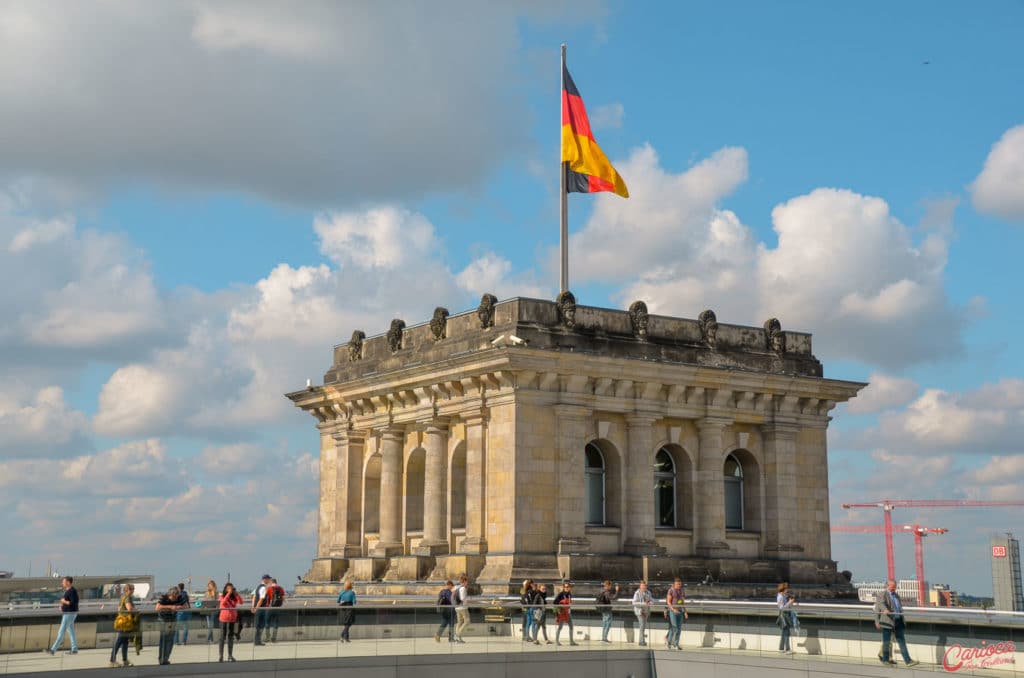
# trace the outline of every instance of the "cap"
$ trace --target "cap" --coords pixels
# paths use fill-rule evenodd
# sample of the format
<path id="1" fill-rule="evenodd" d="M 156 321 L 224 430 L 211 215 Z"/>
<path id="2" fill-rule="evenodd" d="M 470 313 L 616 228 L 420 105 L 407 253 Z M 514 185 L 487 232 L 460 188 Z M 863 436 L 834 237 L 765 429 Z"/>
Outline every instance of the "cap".
<path id="1" fill-rule="evenodd" d="M 264 574 L 263 576 L 262 574 L 262 579 L 271 579 L 272 577 L 268 574 Z"/>

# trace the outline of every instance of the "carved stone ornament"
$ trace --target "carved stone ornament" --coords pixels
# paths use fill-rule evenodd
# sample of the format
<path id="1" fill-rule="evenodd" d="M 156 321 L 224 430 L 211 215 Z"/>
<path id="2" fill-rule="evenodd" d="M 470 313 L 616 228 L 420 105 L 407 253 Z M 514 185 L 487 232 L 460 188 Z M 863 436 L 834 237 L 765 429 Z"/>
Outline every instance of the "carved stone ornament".
<path id="1" fill-rule="evenodd" d="M 637 300 L 632 303 L 628 310 L 634 336 L 642 339 L 646 337 L 648 329 L 648 321 L 649 317 L 647 305 L 641 300 Z"/>
<path id="2" fill-rule="evenodd" d="M 447 308 L 441 307 L 436 307 L 429 325 L 435 341 L 438 341 L 446 337 L 446 328 L 447 320 L 450 314 Z"/>
<path id="3" fill-rule="evenodd" d="M 698 318 L 698 323 L 700 328 L 702 340 L 707 346 L 713 349 L 717 346 L 717 333 L 718 325 L 716 315 L 713 310 L 708 309 L 701 312 Z"/>
<path id="4" fill-rule="evenodd" d="M 564 291 L 557 296 L 556 303 L 559 320 L 563 326 L 569 329 L 573 329 L 576 324 L 575 318 L 576 312 L 576 300 L 571 291 Z"/>
<path id="5" fill-rule="evenodd" d="M 364 332 L 360 330 L 354 330 L 349 343 L 349 361 L 354 362 L 362 359 L 363 342 L 366 336 Z"/>
<path id="6" fill-rule="evenodd" d="M 477 315 L 480 321 L 481 329 L 486 329 L 494 326 L 495 305 L 499 302 L 496 296 L 490 293 L 486 293 L 482 295 L 477 311 Z"/>
<path id="7" fill-rule="evenodd" d="M 771 318 L 764 323 L 764 331 L 766 347 L 769 351 L 779 354 L 785 353 L 785 338 L 782 331 L 780 321 L 776 318 Z"/>
<path id="8" fill-rule="evenodd" d="M 389 348 L 393 354 L 402 348 L 403 333 L 406 325 L 404 321 L 400 319 L 393 319 L 386 336 Z"/>

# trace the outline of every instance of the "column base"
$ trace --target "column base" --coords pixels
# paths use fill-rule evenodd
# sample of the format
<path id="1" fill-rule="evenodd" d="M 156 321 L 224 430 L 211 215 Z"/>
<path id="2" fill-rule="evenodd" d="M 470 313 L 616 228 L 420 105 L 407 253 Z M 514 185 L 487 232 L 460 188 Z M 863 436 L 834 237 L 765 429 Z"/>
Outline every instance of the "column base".
<path id="1" fill-rule="evenodd" d="M 457 583 L 461 575 L 465 574 L 469 579 L 471 592 L 479 594 L 479 588 L 475 582 L 486 563 L 486 557 L 479 555 L 451 554 L 438 556 L 435 560 L 434 568 L 428 576 L 428 581 L 435 582 L 443 582 L 448 579 Z"/>
<path id="2" fill-rule="evenodd" d="M 458 552 L 468 554 L 472 554 L 477 555 L 486 554 L 488 549 L 486 539 L 481 537 L 464 537 L 458 546 Z"/>
<path id="3" fill-rule="evenodd" d="M 382 581 L 393 581 L 412 582 L 425 580 L 433 569 L 435 561 L 433 557 L 416 555 L 391 557 L 388 562 L 388 567 L 382 578 Z"/>
<path id="4" fill-rule="evenodd" d="M 363 555 L 361 547 L 357 545 L 340 544 L 330 545 L 329 551 L 331 558 L 342 558 L 344 559 L 361 557 Z"/>
<path id="5" fill-rule="evenodd" d="M 650 555 L 661 555 L 666 553 L 667 549 L 659 545 L 656 540 L 630 539 L 625 542 L 623 546 L 623 552 L 628 554 L 641 556 Z"/>
<path id="6" fill-rule="evenodd" d="M 322 557 L 313 560 L 310 568 L 302 579 L 305 582 L 329 582 L 340 581 L 349 567 L 349 560 L 344 558 L 330 557 Z"/>
<path id="7" fill-rule="evenodd" d="M 404 550 L 402 544 L 398 542 L 389 543 L 379 542 L 371 549 L 371 555 L 375 557 L 389 557 L 402 555 Z"/>
<path id="8" fill-rule="evenodd" d="M 378 580 L 387 568 L 388 560 L 381 558 L 365 557 L 361 558 L 350 559 L 348 571 L 343 575 L 344 579 L 360 582 L 368 582 Z"/>
<path id="9" fill-rule="evenodd" d="M 797 544 L 779 544 L 771 545 L 765 547 L 765 552 L 772 553 L 779 553 L 783 552 L 792 553 L 804 553 L 804 546 Z"/>
<path id="10" fill-rule="evenodd" d="M 440 540 L 438 541 L 420 541 L 418 545 L 413 550 L 413 554 L 417 556 L 429 556 L 444 555 L 448 553 L 450 549 L 449 545 L 447 541 Z"/>
<path id="11" fill-rule="evenodd" d="M 564 536 L 559 538 L 558 543 L 558 555 L 584 554 L 590 552 L 591 548 L 589 539 L 581 536 Z"/>

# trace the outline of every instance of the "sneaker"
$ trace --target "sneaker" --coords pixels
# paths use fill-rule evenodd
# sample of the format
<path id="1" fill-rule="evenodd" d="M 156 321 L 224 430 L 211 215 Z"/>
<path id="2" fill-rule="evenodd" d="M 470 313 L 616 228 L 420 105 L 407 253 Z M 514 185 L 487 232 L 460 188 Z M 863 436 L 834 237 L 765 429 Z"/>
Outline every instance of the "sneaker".
<path id="1" fill-rule="evenodd" d="M 546 639 L 545 644 L 549 644 L 548 645 L 552 644 L 552 641 L 548 640 L 547 641 Z"/>
<path id="2" fill-rule="evenodd" d="M 125 661 L 121 663 L 120 666 L 125 668 L 133 666 L 133 664 L 132 663 L 128 661 Z"/>
<path id="3" fill-rule="evenodd" d="M 65 655 L 74 655 L 78 654 L 78 650 L 77 649 L 73 649 L 64 652 Z"/>
<path id="4" fill-rule="evenodd" d="M 440 642 L 440 638 L 439 634 L 435 634 L 434 637 L 435 642 L 439 643 Z"/>
<path id="5" fill-rule="evenodd" d="M 920 664 L 920 662 L 916 660 L 912 660 L 908 662 L 906 662 L 906 666 L 909 667 L 915 666 Z"/>
<path id="6" fill-rule="evenodd" d="M 47 652 L 49 655 L 54 656 L 55 656 L 55 650 L 48 648 L 44 651 Z"/>
<path id="7" fill-rule="evenodd" d="M 229 656 L 229 662 L 235 662 L 236 660 L 233 656 Z"/>
<path id="8" fill-rule="evenodd" d="M 573 641 L 571 641 L 570 644 L 572 646 L 577 646 L 578 644 L 577 642 Z"/>
<path id="9" fill-rule="evenodd" d="M 108 665 L 109 668 L 115 668 L 119 667 L 119 664 L 115 661 L 110 661 Z"/>

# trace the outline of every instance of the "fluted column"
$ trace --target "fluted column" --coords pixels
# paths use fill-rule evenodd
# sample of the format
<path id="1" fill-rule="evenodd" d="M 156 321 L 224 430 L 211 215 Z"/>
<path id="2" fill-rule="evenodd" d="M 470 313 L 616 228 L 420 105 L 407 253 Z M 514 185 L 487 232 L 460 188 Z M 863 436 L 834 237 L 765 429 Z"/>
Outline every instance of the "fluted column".
<path id="1" fill-rule="evenodd" d="M 797 476 L 796 439 L 799 428 L 795 423 L 774 422 L 763 427 L 765 456 L 764 477 L 766 481 L 765 502 L 765 548 L 767 552 L 794 551 L 803 551 L 793 533 L 799 523 L 797 500 L 800 491 Z"/>
<path id="2" fill-rule="evenodd" d="M 424 476 L 424 524 L 423 537 L 416 551 L 416 555 L 430 555 L 443 554 L 449 551 L 448 541 L 445 536 L 446 516 L 446 501 L 445 482 L 447 471 L 448 428 L 446 422 L 432 421 L 424 430 L 425 463 Z"/>
<path id="3" fill-rule="evenodd" d="M 324 558 L 331 555 L 331 547 L 335 539 L 335 509 L 337 501 L 336 486 L 336 472 L 337 450 L 333 435 L 335 424 L 331 422 L 318 425 L 321 437 L 320 444 L 319 473 L 320 479 L 318 516 L 317 523 L 317 557 Z"/>
<path id="4" fill-rule="evenodd" d="M 729 548 L 725 536 L 724 456 L 723 429 L 732 422 L 726 418 L 707 417 L 698 421 L 699 437 L 699 451 L 694 490 L 700 510 L 696 527 L 696 548 L 698 555 L 714 557 L 727 554 Z"/>
<path id="5" fill-rule="evenodd" d="M 479 412 L 468 413 L 460 415 L 465 424 L 466 440 L 466 521 L 465 536 L 459 544 L 459 552 L 470 554 L 482 554 L 487 552 L 486 511 L 486 426 L 487 410 L 483 409 Z"/>
<path id="6" fill-rule="evenodd" d="M 655 536 L 655 500 L 653 488 L 653 425 L 658 417 L 644 414 L 633 414 L 626 417 L 628 429 L 628 450 L 626 468 L 626 519 L 624 523 L 626 538 L 624 544 L 624 550 L 629 553 L 640 554 L 653 554 L 665 552 L 658 546 Z"/>
<path id="7" fill-rule="evenodd" d="M 380 520 L 380 540 L 374 549 L 374 555 L 383 556 L 397 555 L 403 553 L 403 545 L 401 539 L 402 509 L 402 462 L 405 431 L 400 428 L 388 428 L 383 431 L 381 442 Z"/>
<path id="8" fill-rule="evenodd" d="M 366 432 L 343 429 L 334 434 L 336 456 L 333 540 L 330 549 L 330 556 L 344 558 L 361 556 L 362 467 Z"/>
<path id="9" fill-rule="evenodd" d="M 585 448 L 587 441 L 587 426 L 591 420 L 591 411 L 584 407 L 572 405 L 555 405 L 558 481 L 557 485 L 558 499 L 558 550 L 560 554 L 586 552 L 589 548 L 585 527 Z"/>

